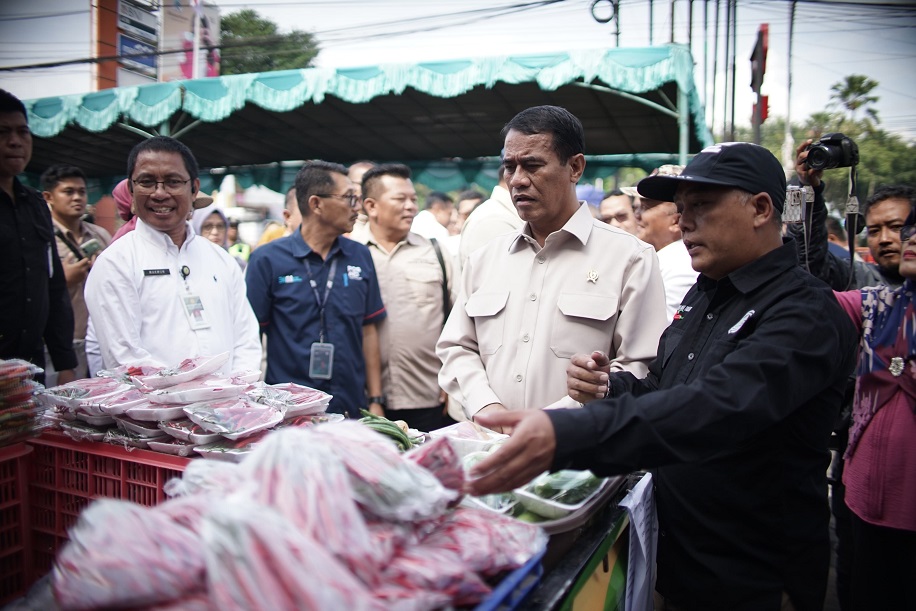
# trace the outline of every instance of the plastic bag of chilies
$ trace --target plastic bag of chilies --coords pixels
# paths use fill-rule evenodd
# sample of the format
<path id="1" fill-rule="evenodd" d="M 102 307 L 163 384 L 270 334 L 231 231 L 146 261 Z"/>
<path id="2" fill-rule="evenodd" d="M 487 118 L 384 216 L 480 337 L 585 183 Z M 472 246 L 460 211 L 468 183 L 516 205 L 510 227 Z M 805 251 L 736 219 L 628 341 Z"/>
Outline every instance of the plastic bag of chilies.
<path id="1" fill-rule="evenodd" d="M 237 609 L 273 611 L 287 609 L 323 610 L 335 609 L 383 611 L 383 607 L 354 575 L 319 544 L 295 527 L 293 523 L 273 510 L 236 496 L 213 509 L 204 519 L 203 532 L 207 563 L 207 585 L 212 606 L 217 609 Z"/>
<path id="2" fill-rule="evenodd" d="M 70 539 L 58 556 L 52 575 L 52 588 L 61 609 L 90 609 L 112 607 L 147 605 L 170 601 L 201 588 L 204 583 L 205 560 L 200 539 L 195 532 L 171 519 L 167 513 L 121 500 L 101 499 L 91 504 L 81 515 L 76 525 L 69 533 Z"/>
<path id="3" fill-rule="evenodd" d="M 325 438 L 319 438 L 312 429 L 286 428 L 269 434 L 238 467 L 242 481 L 257 483 L 252 498 L 256 502 L 272 508 L 289 520 L 296 528 L 310 539 L 316 541 L 344 562 L 351 571 L 367 583 L 377 582 L 381 567 L 390 559 L 383 546 L 375 546 L 367 524 L 354 499 L 354 494 L 345 467 L 328 445 Z"/>
<path id="4" fill-rule="evenodd" d="M 408 460 L 404 460 L 390 440 L 361 424 L 354 422 L 342 422 L 328 427 L 316 427 L 314 434 L 325 441 L 327 445 L 347 468 L 356 499 L 366 511 L 383 519 L 405 522 L 409 521 L 434 519 L 444 514 L 449 504 L 459 496 L 457 491 L 446 489 L 430 471 Z"/>

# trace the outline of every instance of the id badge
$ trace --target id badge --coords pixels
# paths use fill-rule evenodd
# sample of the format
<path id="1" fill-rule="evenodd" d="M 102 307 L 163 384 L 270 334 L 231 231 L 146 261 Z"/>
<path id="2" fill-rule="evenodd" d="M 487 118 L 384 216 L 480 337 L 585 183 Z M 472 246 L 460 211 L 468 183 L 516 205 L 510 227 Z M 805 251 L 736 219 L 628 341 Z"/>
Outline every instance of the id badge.
<path id="1" fill-rule="evenodd" d="M 210 327 L 209 321 L 200 297 L 195 295 L 188 295 L 181 298 L 185 312 L 192 330 L 197 330 L 206 329 Z"/>
<path id="2" fill-rule="evenodd" d="M 309 377 L 315 379 L 331 379 L 332 375 L 334 350 L 334 345 L 329 343 L 314 342 L 311 346 L 309 369 Z"/>

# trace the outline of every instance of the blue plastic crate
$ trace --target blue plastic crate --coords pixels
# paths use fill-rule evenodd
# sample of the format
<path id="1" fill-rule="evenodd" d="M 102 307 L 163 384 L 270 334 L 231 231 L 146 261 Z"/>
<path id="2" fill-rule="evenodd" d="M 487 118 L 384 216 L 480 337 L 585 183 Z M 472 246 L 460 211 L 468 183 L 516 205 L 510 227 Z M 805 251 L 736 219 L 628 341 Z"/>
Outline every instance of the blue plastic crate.
<path id="1" fill-rule="evenodd" d="M 474 611 L 506 611 L 518 609 L 532 590 L 540 583 L 544 570 L 541 562 L 546 551 L 546 548 L 534 556 L 528 562 L 505 577 L 495 589 L 491 592 L 490 596 L 476 607 Z"/>

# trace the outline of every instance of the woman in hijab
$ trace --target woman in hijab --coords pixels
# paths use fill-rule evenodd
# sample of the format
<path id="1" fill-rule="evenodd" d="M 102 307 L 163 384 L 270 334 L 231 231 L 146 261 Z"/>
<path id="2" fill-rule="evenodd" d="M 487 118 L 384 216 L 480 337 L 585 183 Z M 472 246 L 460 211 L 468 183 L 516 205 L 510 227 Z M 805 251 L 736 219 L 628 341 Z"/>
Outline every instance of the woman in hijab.
<path id="1" fill-rule="evenodd" d="M 218 208 L 216 204 L 211 204 L 206 207 L 194 210 L 191 222 L 194 229 L 195 233 L 228 251 L 228 233 L 229 221 L 223 211 Z M 243 270 L 247 265 L 245 261 L 240 258 L 233 255 Z"/>

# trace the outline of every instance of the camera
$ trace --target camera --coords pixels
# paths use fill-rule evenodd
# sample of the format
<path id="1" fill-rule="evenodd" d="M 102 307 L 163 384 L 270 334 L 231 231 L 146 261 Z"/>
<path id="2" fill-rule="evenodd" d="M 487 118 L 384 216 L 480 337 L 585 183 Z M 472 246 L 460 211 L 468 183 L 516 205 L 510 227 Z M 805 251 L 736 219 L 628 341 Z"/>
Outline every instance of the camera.
<path id="1" fill-rule="evenodd" d="M 823 170 L 857 165 L 859 161 L 858 147 L 853 140 L 841 133 L 829 133 L 822 136 L 818 141 L 811 144 L 807 147 L 808 155 L 806 159 L 806 165 L 813 170 Z"/>

